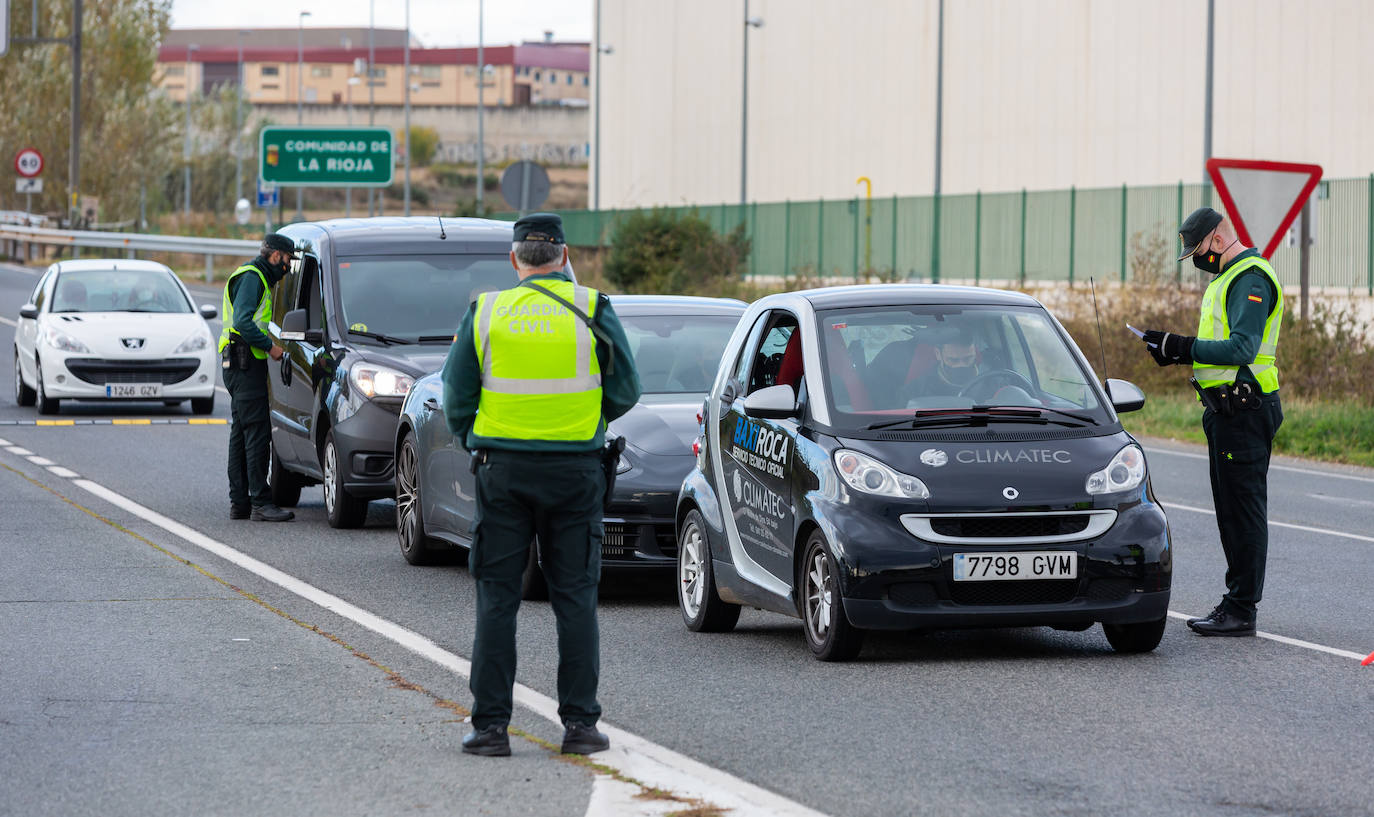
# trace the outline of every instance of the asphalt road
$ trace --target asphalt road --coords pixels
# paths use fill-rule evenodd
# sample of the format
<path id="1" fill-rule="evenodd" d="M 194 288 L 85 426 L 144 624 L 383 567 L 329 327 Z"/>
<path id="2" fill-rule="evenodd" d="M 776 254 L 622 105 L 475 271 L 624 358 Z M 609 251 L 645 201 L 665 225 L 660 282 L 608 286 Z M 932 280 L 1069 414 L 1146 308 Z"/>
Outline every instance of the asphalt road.
<path id="1" fill-rule="evenodd" d="M 466 678 L 398 642 L 197 546 L 83 486 L 96 484 L 332 596 L 403 627 L 451 655 L 471 655 L 473 588 L 464 565 L 410 568 L 396 549 L 393 504 L 374 503 L 366 529 L 330 530 L 317 489 L 307 489 L 295 522 L 283 525 L 228 521 L 224 425 L 33 427 L 34 410 L 15 407 L 8 373 L 0 382 L 0 553 L 7 567 L 0 581 L 0 813 L 620 814 L 654 805 L 588 806 L 598 787 L 588 770 L 562 762 L 532 742 L 518 741 L 510 761 L 461 756 Z M 1374 647 L 1371 557 L 1374 553 L 1374 471 L 1284 461 L 1271 470 L 1271 553 L 1260 630 L 1290 639 L 1199 639 L 1173 619 L 1158 650 L 1145 656 L 1114 655 L 1098 627 L 1080 634 L 1038 629 L 874 635 L 856 663 L 832 665 L 811 660 L 798 621 L 749 610 L 731 635 L 690 634 L 679 619 L 671 577 L 603 582 L 601 699 L 609 722 L 671 751 L 825 814 L 1101 815 L 1374 815 L 1374 669 L 1356 660 Z M 1176 554 L 1172 611 L 1202 615 L 1221 595 L 1223 566 L 1203 460 L 1197 447 L 1147 443 L 1152 480 L 1169 513 Z M 555 697 L 556 642 L 548 605 L 527 603 L 520 612 L 520 681 L 539 694 Z M 63 406 L 63 417 L 186 418 L 185 408 Z M 35 277 L 0 265 L 0 319 L 13 320 Z M 515 725 L 551 741 L 560 731 L 533 706 L 517 708 Z M 59 476 L 34 455 L 76 472 L 81 479 Z"/>

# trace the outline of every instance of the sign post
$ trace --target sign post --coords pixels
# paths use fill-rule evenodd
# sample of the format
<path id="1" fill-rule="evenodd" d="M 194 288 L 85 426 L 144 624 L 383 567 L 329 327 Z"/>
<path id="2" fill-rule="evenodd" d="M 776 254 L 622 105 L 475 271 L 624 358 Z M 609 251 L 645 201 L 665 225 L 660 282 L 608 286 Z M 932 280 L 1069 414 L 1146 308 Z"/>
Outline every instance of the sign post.
<path id="1" fill-rule="evenodd" d="M 42 155 L 36 148 L 26 148 L 19 151 L 15 156 L 14 167 L 20 178 L 16 179 L 16 193 L 22 192 L 27 196 L 25 205 L 26 213 L 32 214 L 32 193 L 42 193 L 43 187 L 43 180 L 39 177 L 44 167 L 44 160 Z M 5 52 L 0 47 L 0 56 Z"/>
<path id="2" fill-rule="evenodd" d="M 366 127 L 329 127 L 269 126 L 261 131 L 259 157 L 259 176 L 262 182 L 284 187 L 330 186 L 341 187 L 386 187 L 392 183 L 394 167 L 394 136 L 389 129 Z"/>
<path id="3" fill-rule="evenodd" d="M 529 160 L 523 160 L 511 164 L 502 175 L 500 185 L 502 193 L 508 205 L 515 208 L 522 217 L 529 211 L 538 208 L 547 200 L 550 190 L 550 181 L 546 170 L 541 166 Z"/>

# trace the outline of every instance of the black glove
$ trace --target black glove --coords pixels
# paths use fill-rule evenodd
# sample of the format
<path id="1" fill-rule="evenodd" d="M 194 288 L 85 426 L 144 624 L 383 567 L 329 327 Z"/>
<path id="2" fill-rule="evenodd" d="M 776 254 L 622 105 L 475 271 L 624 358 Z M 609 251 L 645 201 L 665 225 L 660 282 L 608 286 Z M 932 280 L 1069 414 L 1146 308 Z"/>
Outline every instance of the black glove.
<path id="1" fill-rule="evenodd" d="M 1146 330 L 1142 338 L 1154 359 L 1159 366 L 1164 366 L 1178 364 L 1190 364 L 1194 361 L 1191 353 L 1195 337 L 1178 335 L 1157 330 Z"/>

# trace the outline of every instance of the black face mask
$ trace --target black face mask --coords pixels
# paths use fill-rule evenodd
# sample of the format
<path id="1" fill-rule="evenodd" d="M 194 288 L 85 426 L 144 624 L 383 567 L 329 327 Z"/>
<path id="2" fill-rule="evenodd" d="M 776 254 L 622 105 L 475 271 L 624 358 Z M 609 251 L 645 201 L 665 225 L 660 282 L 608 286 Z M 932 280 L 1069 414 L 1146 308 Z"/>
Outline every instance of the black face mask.
<path id="1" fill-rule="evenodd" d="M 977 374 L 977 369 L 976 365 L 972 365 L 953 367 L 941 363 L 941 374 L 950 383 L 956 385 L 967 385 Z"/>
<path id="2" fill-rule="evenodd" d="M 1213 275 L 1219 275 L 1221 272 L 1221 255 L 1240 239 L 1236 239 L 1220 253 L 1209 251 L 1205 254 L 1192 256 L 1192 261 L 1195 267 L 1200 270 Z"/>

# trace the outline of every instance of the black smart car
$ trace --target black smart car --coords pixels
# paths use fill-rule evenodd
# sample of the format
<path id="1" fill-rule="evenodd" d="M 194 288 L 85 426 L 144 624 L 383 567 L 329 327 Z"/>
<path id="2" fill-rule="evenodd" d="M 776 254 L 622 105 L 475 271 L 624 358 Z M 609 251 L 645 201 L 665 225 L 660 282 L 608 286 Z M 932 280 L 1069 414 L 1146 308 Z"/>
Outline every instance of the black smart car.
<path id="1" fill-rule="evenodd" d="M 770 296 L 754 303 L 736 328 L 703 409 L 701 454 L 681 488 L 677 510 L 680 608 L 689 629 L 729 631 L 745 604 L 802 618 L 808 645 L 822 661 L 856 656 L 865 630 L 1029 626 L 1082 630 L 1100 622 L 1111 645 L 1121 652 L 1152 651 L 1162 638 L 1170 595 L 1171 545 L 1165 514 L 1152 495 L 1143 451 L 1123 429 L 1115 412 L 1140 409 L 1145 396 L 1128 381 L 1108 380 L 1104 389 L 1065 330 L 1041 304 L 1027 295 L 976 288 L 900 285 L 833 288 Z"/>
<path id="2" fill-rule="evenodd" d="M 676 563 L 674 516 L 678 490 L 686 473 L 694 466 L 699 406 L 719 368 L 720 354 L 746 307 L 741 301 L 705 298 L 616 295 L 610 300 L 625 330 L 644 391 L 634 408 L 610 424 L 607 435 L 624 437 L 627 444 L 603 527 L 602 564 L 611 569 L 659 568 L 670 575 Z M 403 405 L 394 440 L 397 462 L 397 523 L 401 554 L 413 564 L 426 564 L 452 546 L 468 546 L 475 507 L 474 480 L 469 471 L 467 454 L 449 431 L 442 410 L 442 383 L 437 375 L 420 379 Z M 536 549 L 532 546 L 524 578 L 524 597 L 541 598 L 545 592 Z"/>
<path id="3" fill-rule="evenodd" d="M 476 219 L 382 218 L 296 223 L 279 231 L 295 240 L 303 255 L 274 288 L 272 324 L 267 333 L 286 350 L 282 361 L 269 367 L 272 438 L 269 479 L 275 503 L 285 507 L 297 505 L 303 485 L 322 483 L 328 520 L 333 527 L 356 527 L 364 523 L 369 500 L 394 496 L 393 438 L 401 404 L 417 379 L 441 366 L 472 291 L 511 287 L 518 281 L 509 259 L 512 239 L 511 223 Z"/>

